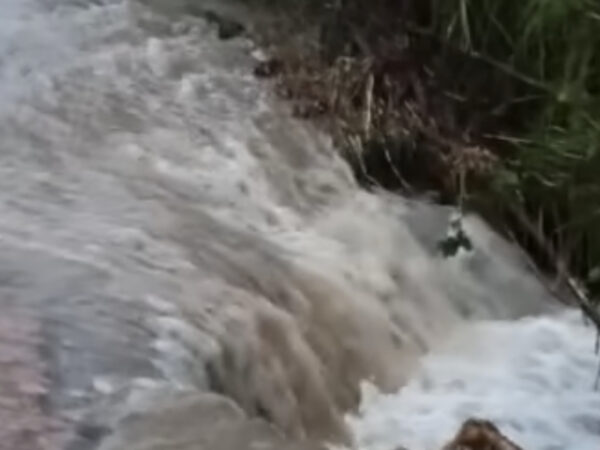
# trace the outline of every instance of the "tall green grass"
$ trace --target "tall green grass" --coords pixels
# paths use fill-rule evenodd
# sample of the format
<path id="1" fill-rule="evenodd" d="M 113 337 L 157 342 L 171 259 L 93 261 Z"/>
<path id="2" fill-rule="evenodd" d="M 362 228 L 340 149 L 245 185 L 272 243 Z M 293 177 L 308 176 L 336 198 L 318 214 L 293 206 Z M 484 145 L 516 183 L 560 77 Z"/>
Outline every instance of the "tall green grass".
<path id="1" fill-rule="evenodd" d="M 517 135 L 507 137 L 516 150 L 499 172 L 494 186 L 496 194 L 513 209 L 519 209 L 544 237 L 553 257 L 559 257 L 593 286 L 593 274 L 600 265 L 600 1 L 589 0 L 434 0 L 434 28 L 438 36 L 458 47 L 467 55 L 484 61 L 505 78 L 519 86 L 506 101 L 517 106 L 510 109 L 511 121 L 519 125 L 509 130 Z M 489 89 L 497 88 L 490 82 Z"/>

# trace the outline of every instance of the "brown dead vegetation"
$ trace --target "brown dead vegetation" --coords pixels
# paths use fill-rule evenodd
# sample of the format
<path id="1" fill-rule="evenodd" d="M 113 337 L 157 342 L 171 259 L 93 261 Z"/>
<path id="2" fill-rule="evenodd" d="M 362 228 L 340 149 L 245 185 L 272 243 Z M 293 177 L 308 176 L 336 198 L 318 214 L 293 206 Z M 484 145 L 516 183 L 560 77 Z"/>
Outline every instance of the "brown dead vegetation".
<path id="1" fill-rule="evenodd" d="M 274 78 L 277 93 L 291 103 L 294 115 L 304 119 L 314 119 L 330 132 L 352 166 L 358 179 L 365 184 L 409 192 L 433 189 L 439 192 L 442 200 L 451 200 L 465 194 L 465 182 L 475 183 L 486 179 L 498 160 L 497 156 L 478 135 L 477 124 L 466 124 L 456 113 L 457 100 L 444 90 L 429 65 L 428 48 L 419 53 L 408 31 L 403 32 L 399 23 L 362 23 L 359 19 L 361 11 L 344 11 L 345 16 L 327 19 L 334 25 L 325 23 L 318 26 L 297 26 L 280 32 L 275 40 L 272 35 L 262 41 L 278 43 L 270 46 L 271 59 L 257 63 L 255 75 L 262 78 Z M 339 27 L 339 23 L 359 24 L 345 33 Z M 330 26 L 338 26 L 337 34 Z M 378 17 L 371 12 L 369 17 Z"/>

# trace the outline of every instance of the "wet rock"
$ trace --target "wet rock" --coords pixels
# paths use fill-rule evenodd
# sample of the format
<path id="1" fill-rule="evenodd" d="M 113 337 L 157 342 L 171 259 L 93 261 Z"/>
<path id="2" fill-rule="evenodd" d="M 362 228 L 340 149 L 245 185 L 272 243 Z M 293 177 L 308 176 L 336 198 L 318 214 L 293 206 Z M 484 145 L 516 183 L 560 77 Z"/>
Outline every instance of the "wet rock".
<path id="1" fill-rule="evenodd" d="M 464 423 L 454 439 L 443 448 L 443 450 L 524 450 L 502 434 L 496 426 L 491 422 L 486 420 L 468 419 Z"/>
<path id="2" fill-rule="evenodd" d="M 203 16 L 208 22 L 216 25 L 218 29 L 218 37 L 223 40 L 231 39 L 239 36 L 245 32 L 245 27 L 240 22 L 226 17 L 213 11 L 207 10 L 209 11 L 204 11 Z"/>
<path id="3" fill-rule="evenodd" d="M 253 72 L 256 77 L 261 78 L 269 78 L 275 76 L 280 73 L 283 67 L 281 60 L 274 58 L 268 60 L 259 62 L 255 67 Z"/>
<path id="4" fill-rule="evenodd" d="M 77 425 L 76 431 L 69 441 L 66 447 L 66 450 L 88 450 L 97 449 L 100 443 L 104 437 L 110 434 L 111 430 L 107 427 L 99 424 L 87 423 L 82 423 Z"/>

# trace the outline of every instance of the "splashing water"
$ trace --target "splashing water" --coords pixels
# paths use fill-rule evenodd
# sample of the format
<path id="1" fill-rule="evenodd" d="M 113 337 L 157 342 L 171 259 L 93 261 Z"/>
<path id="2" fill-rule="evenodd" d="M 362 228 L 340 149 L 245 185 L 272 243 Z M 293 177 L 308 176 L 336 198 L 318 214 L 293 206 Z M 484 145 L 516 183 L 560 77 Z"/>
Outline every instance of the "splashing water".
<path id="1" fill-rule="evenodd" d="M 416 376 L 395 395 L 381 395 L 370 385 L 363 386 L 363 402 L 359 414 L 348 418 L 362 450 L 389 450 L 401 447 L 414 450 L 432 450 L 441 448 L 468 417 L 481 417 L 493 421 L 505 435 L 526 449 L 542 450 L 565 449 L 595 450 L 600 442 L 600 393 L 593 388 L 597 362 L 592 348 L 594 336 L 593 329 L 584 327 L 579 313 L 569 313 L 554 317 L 524 319 L 516 322 L 484 322 L 466 327 L 456 332 L 434 352 L 424 359 Z"/>
<path id="2" fill-rule="evenodd" d="M 499 385 L 489 387 L 489 397 L 478 396 L 479 408 L 496 408 L 500 397 L 526 415 L 513 424 L 527 440 L 545 432 L 527 425 L 534 415 L 519 406 L 531 385 L 532 358 L 547 369 L 547 403 L 562 405 L 580 399 L 593 372 L 577 328 L 557 318 L 510 322 L 527 315 L 547 313 L 556 307 L 542 284 L 531 274 L 521 255 L 474 216 L 464 222 L 476 250 L 445 261 L 435 249 L 448 224 L 451 209 L 360 189 L 326 137 L 308 125 L 297 122 L 251 74 L 253 45 L 246 39 L 220 42 L 212 26 L 173 7 L 176 2 L 156 1 L 157 10 L 134 0 L 4 0 L 0 21 L 0 303 L 33 321 L 43 340 L 41 351 L 49 381 L 45 409 L 73 425 L 71 449 L 91 449 L 108 434 L 106 448 L 118 449 L 159 440 L 166 448 L 182 435 L 215 437 L 211 450 L 250 445 L 252 435 L 281 448 L 281 438 L 247 417 L 263 417 L 296 438 L 351 439 L 354 433 L 369 449 L 371 436 L 380 432 L 383 447 L 394 441 L 374 417 L 387 424 L 405 410 L 410 443 L 427 446 L 431 428 L 447 434 L 459 418 L 454 411 L 477 391 L 479 372 Z M 487 370 L 472 370 L 470 348 L 458 345 L 424 361 L 425 371 L 437 370 L 430 389 L 419 389 L 418 359 L 457 327 L 480 336 L 482 349 L 501 358 Z M 359 404 L 358 382 L 367 379 L 390 393 L 412 379 L 399 395 L 380 399 L 386 405 L 369 407 L 365 419 L 344 427 L 343 413 Z M 534 347 L 528 353 L 498 335 L 519 336 L 543 344 L 543 325 L 555 331 L 558 345 L 546 356 Z M 588 410 L 578 409 L 572 438 L 586 439 L 595 422 Z M 560 394 L 555 384 L 567 369 L 559 362 L 571 359 L 580 380 Z M 417 415 L 410 403 L 438 402 L 437 415 Z M 207 418 L 211 409 L 223 412 L 218 427 Z M 161 437 L 156 422 L 174 426 Z M 238 436 L 230 442 L 217 440 L 222 434 Z M 444 385 L 457 403 L 438 391 Z M 506 322 L 465 323 L 492 319 Z M 560 330 L 573 330 L 569 340 Z M 511 401 L 506 390 L 518 393 Z"/>

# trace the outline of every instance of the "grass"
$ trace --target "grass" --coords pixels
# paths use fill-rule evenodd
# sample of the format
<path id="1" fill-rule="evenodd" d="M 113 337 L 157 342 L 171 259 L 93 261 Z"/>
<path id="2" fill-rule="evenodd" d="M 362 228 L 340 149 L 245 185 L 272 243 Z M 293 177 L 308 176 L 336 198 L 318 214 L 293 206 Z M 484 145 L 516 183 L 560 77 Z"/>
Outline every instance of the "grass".
<path id="1" fill-rule="evenodd" d="M 519 96 L 505 99 L 513 105 L 503 113 L 518 119 L 518 125 L 509 130 L 517 136 L 512 145 L 514 151 L 498 172 L 493 186 L 495 193 L 514 210 L 518 209 L 537 229 L 547 248 L 546 257 L 560 260 L 560 264 L 579 274 L 593 291 L 597 288 L 594 278 L 600 263 L 600 2 L 588 0 L 531 0 L 511 1 L 489 0 L 438 1 L 436 32 L 468 54 L 483 58 L 508 79 Z"/>

